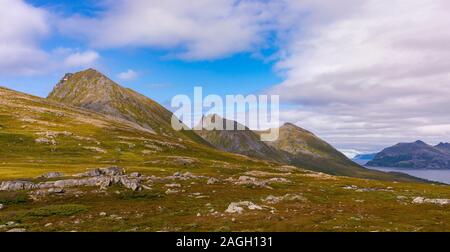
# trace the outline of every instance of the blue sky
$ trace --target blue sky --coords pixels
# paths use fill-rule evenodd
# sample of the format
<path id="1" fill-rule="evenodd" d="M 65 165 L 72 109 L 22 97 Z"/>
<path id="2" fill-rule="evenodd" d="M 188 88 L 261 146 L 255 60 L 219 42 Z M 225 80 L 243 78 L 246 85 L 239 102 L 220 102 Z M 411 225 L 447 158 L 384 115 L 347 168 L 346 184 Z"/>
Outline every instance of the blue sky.
<path id="1" fill-rule="evenodd" d="M 212 93 L 224 96 L 228 94 L 257 94 L 280 82 L 281 78 L 273 70 L 274 61 L 267 58 L 274 52 L 271 48 L 260 51 L 258 56 L 248 52 L 241 52 L 212 60 L 208 59 L 204 60 L 188 61 L 170 57 L 171 50 L 162 50 L 157 48 L 135 47 L 128 47 L 124 48 L 109 48 L 95 50 L 102 56 L 97 62 L 92 63 L 92 67 L 96 68 L 124 86 L 129 87 L 167 105 L 174 95 L 193 93 L 193 86 L 203 86 L 205 94 Z M 43 97 L 47 95 L 64 74 L 64 71 L 54 72 L 29 76 L 5 75 L 0 77 L 1 85 Z M 97 1 L 85 0 L 79 1 L 27 0 L 28 4 L 45 9 L 63 16 L 81 15 L 91 17 L 99 15 L 104 8 Z M 40 42 L 44 50 L 51 51 L 60 48 L 75 48 L 79 50 L 87 50 L 90 46 L 78 39 L 63 35 L 57 32 Z M 137 76 L 129 80 L 119 78 L 120 73 L 128 71 L 132 70 Z M 76 67 L 68 70 L 75 71 L 83 70 L 90 65 Z"/>
<path id="2" fill-rule="evenodd" d="M 432 144 L 450 140 L 450 116 L 446 109 L 450 106 L 450 35 L 448 13 L 450 6 L 447 0 L 396 0 L 385 2 L 374 0 L 342 0 L 338 1 L 318 0 L 164 0 L 86 0 L 76 1 L 36 0 L 0 0 L 0 85 L 28 93 L 45 97 L 64 74 L 92 67 L 98 69 L 120 84 L 133 89 L 167 106 L 173 96 L 179 94 L 192 94 L 194 86 L 203 86 L 205 94 L 254 94 L 267 93 L 279 95 L 282 103 L 281 120 L 291 122 L 312 131 L 345 152 L 351 153 L 376 151 L 398 142 L 411 142 L 420 139 Z"/>

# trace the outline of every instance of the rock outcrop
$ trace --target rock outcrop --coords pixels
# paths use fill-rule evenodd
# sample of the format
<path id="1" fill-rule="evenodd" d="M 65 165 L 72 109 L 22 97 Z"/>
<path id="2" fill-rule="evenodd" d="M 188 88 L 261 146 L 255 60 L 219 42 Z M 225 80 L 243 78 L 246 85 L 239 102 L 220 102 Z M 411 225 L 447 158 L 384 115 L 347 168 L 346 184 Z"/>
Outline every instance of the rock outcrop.
<path id="1" fill-rule="evenodd" d="M 51 189 L 53 193 L 62 193 L 61 189 L 59 192 L 56 188 L 62 189 L 71 187 L 86 186 L 97 186 L 104 189 L 115 184 L 119 184 L 128 189 L 134 191 L 138 191 L 142 189 L 139 177 L 130 177 L 125 174 L 123 168 L 117 167 L 110 167 L 108 168 L 103 168 L 93 169 L 83 173 L 75 175 L 77 177 L 83 177 L 81 178 L 60 180 L 37 183 L 26 181 L 3 181 L 0 186 L 0 191 L 16 191 L 23 190 L 46 189 Z"/>

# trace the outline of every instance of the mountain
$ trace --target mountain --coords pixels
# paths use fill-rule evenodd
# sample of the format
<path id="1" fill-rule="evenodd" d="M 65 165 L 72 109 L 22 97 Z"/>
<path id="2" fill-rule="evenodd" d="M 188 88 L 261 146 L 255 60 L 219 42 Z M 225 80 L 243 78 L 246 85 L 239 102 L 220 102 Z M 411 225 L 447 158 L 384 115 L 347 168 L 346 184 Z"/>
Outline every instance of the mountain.
<path id="1" fill-rule="evenodd" d="M 312 170 L 334 175 L 380 179 L 387 179 L 392 175 L 367 169 L 355 163 L 349 159 L 342 153 L 337 150 L 332 146 L 309 131 L 290 123 L 287 123 L 279 128 L 279 139 L 273 142 L 267 142 L 268 144 L 278 150 L 289 154 L 290 164 Z"/>
<path id="2" fill-rule="evenodd" d="M 280 162 L 284 163 L 288 163 L 289 159 L 286 154 L 281 152 L 261 141 L 260 140 L 260 136 L 246 127 L 236 122 L 225 119 L 216 114 L 214 115 L 209 115 L 203 118 L 203 129 L 194 131 L 200 136 L 212 145 L 221 150 L 229 152 L 241 154 L 255 158 Z M 206 130 L 213 127 L 207 123 L 209 122 L 216 124 L 216 122 L 220 122 L 223 128 L 225 129 L 226 125 L 233 125 L 233 130 Z M 245 130 L 237 130 L 241 128 Z"/>
<path id="3" fill-rule="evenodd" d="M 205 143 L 201 138 L 191 131 L 174 131 L 171 125 L 172 113 L 168 110 L 156 102 L 130 89 L 122 87 L 101 73 L 93 69 L 90 69 L 75 73 L 69 73 L 64 76 L 49 95 L 48 99 L 53 101 L 87 109 L 93 111 L 130 121 L 153 133 L 193 140 L 201 143 Z"/>
<path id="4" fill-rule="evenodd" d="M 295 125 L 290 123 L 287 123 L 279 128 L 279 136 L 278 140 L 271 142 L 266 142 L 275 148 L 289 153 L 295 156 L 308 156 L 312 158 L 334 159 L 341 162 L 346 162 L 350 161 L 344 155 L 329 144 L 316 136 L 312 133 Z"/>
<path id="5" fill-rule="evenodd" d="M 394 146 L 385 149 L 376 155 L 374 159 L 367 164 L 368 166 L 387 167 L 409 168 L 426 169 L 450 169 L 450 155 L 449 144 L 442 143 L 436 146 L 432 146 L 427 144 L 422 141 L 417 141 L 413 143 L 400 143 Z"/>
<path id="6" fill-rule="evenodd" d="M 217 115 L 210 115 L 203 119 L 203 130 L 197 130 L 196 133 L 202 137 L 212 145 L 219 149 L 260 159 L 283 163 L 315 171 L 323 172 L 328 174 L 346 176 L 388 180 L 395 179 L 408 179 L 404 175 L 398 174 L 391 174 L 367 169 L 358 165 L 350 160 L 343 154 L 310 132 L 290 123 L 285 124 L 279 128 L 279 137 L 277 141 L 269 142 L 264 142 L 260 140 L 260 135 L 265 131 L 253 131 L 236 122 L 225 119 Z M 224 128 L 227 123 L 234 126 L 233 130 L 206 130 L 213 127 L 207 123 L 215 124 L 218 120 L 221 122 Z M 243 130 L 237 130 L 239 125 Z"/>

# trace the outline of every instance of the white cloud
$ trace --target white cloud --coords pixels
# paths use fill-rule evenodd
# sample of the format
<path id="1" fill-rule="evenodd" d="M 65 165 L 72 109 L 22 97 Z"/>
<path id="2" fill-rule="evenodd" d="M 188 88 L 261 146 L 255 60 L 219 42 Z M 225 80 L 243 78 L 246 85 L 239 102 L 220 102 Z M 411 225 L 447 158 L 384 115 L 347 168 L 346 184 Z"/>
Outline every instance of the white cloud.
<path id="1" fill-rule="evenodd" d="M 20 0 L 0 0 L 0 73 L 8 73 L 31 74 L 37 72 L 42 64 L 46 61 L 48 56 L 46 52 L 40 49 L 38 44 L 39 40 L 49 34 L 50 28 L 47 21 L 47 12 L 41 9 L 33 7 Z"/>
<path id="2" fill-rule="evenodd" d="M 99 57 L 97 52 L 89 50 L 82 52 L 67 48 L 60 48 L 53 50 L 46 50 L 41 47 L 42 40 L 52 37 L 52 28 L 51 21 L 59 20 L 51 13 L 43 8 L 34 7 L 22 0 L 0 0 L 0 73 L 10 75 L 23 75 L 42 74 L 57 70 L 69 70 L 76 67 L 87 67 L 92 65 Z"/>
<path id="3" fill-rule="evenodd" d="M 329 5 L 329 1 L 286 1 L 292 14 L 286 14 L 287 17 L 295 17 L 295 13 L 308 13 L 297 26 L 291 26 L 290 33 L 286 37 L 283 57 L 276 66 L 284 75 L 285 81 L 270 91 L 282 95 L 282 100 L 299 105 L 300 109 L 285 111 L 284 119 L 293 121 L 312 130 L 343 149 L 357 148 L 364 151 L 372 149 L 377 150 L 385 146 L 401 141 L 413 141 L 420 138 L 429 142 L 449 141 L 450 137 L 442 133 L 448 132 L 450 99 L 450 20 L 448 16 L 450 4 L 447 0 L 395 0 L 387 2 L 372 0 L 359 1 L 345 0 L 339 2 L 338 6 Z M 292 19 L 280 24 L 288 27 L 294 23 L 286 23 Z"/>
<path id="4" fill-rule="evenodd" d="M 65 20 L 61 26 L 61 30 L 73 35 L 86 37 L 93 46 L 102 48 L 131 47 L 151 47 L 163 49 L 171 49 L 174 56 L 188 60 L 213 59 L 228 56 L 234 53 L 246 51 L 253 51 L 264 42 L 264 37 L 267 27 L 264 23 L 268 20 L 271 13 L 269 8 L 265 9 L 268 4 L 257 0 L 246 0 L 242 1 L 230 0 L 204 0 L 190 1 L 168 0 L 164 1 L 154 0 L 137 0 L 133 1 L 119 0 L 117 1 L 104 1 L 107 10 L 98 17 L 75 17 Z"/>
<path id="5" fill-rule="evenodd" d="M 70 67 L 91 67 L 99 58 L 100 57 L 98 53 L 94 51 L 88 50 L 89 51 L 79 52 L 75 52 L 70 54 L 65 58 L 64 62 L 65 66 Z"/>
<path id="6" fill-rule="evenodd" d="M 130 69 L 126 71 L 118 74 L 118 77 L 119 79 L 127 81 L 128 80 L 133 80 L 137 78 L 138 77 L 138 73 L 137 73 L 133 70 Z"/>

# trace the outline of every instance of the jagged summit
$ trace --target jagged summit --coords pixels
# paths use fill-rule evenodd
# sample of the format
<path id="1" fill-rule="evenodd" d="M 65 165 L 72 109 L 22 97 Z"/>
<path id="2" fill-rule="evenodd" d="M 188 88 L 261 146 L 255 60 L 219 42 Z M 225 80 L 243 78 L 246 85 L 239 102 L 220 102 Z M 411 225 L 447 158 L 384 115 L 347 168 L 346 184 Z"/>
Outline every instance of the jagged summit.
<path id="1" fill-rule="evenodd" d="M 174 137 L 188 138 L 192 140 L 204 143 L 204 141 L 192 131 L 176 131 L 172 128 L 171 123 L 172 113 L 156 102 L 130 89 L 122 87 L 103 74 L 91 68 L 86 70 L 71 74 L 66 74 L 56 86 L 53 91 L 49 94 L 48 99 L 74 106 L 83 108 L 127 120 L 137 124 L 142 127 L 158 134 L 162 134 Z"/>

